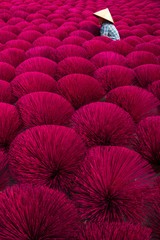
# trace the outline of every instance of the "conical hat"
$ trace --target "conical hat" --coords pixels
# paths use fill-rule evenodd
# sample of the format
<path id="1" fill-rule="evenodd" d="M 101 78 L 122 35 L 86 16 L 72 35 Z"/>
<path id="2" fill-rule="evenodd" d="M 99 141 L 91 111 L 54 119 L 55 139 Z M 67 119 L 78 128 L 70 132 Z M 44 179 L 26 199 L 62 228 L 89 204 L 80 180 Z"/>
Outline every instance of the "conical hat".
<path id="1" fill-rule="evenodd" d="M 104 9 L 94 13 L 94 14 L 96 17 L 100 17 L 111 22 L 112 23 L 114 23 L 113 19 L 108 8 L 107 8 L 105 9 Z"/>

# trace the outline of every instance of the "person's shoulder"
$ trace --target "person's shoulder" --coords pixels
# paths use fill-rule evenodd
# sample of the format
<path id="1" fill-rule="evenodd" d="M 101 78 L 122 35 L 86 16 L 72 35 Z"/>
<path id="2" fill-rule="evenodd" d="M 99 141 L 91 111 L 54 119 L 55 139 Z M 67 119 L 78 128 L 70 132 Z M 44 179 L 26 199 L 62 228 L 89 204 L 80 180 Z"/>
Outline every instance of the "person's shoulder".
<path id="1" fill-rule="evenodd" d="M 104 28 L 108 28 L 108 23 L 103 23 L 101 27 Z"/>
<path id="2" fill-rule="evenodd" d="M 108 26 L 112 28 L 113 27 L 115 27 L 114 24 L 110 23 L 108 23 Z"/>
<path id="3" fill-rule="evenodd" d="M 107 27 L 111 30 L 117 31 L 115 30 L 117 30 L 114 24 L 111 24 Z"/>

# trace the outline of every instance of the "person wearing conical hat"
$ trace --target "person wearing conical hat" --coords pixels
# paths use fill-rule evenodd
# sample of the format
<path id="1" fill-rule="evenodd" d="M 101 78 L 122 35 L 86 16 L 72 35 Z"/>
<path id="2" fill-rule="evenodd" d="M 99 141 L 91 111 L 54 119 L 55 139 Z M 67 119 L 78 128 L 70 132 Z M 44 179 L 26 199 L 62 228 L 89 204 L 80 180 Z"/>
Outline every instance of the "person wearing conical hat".
<path id="1" fill-rule="evenodd" d="M 101 24 L 100 34 L 101 36 L 105 36 L 111 38 L 113 40 L 120 40 L 120 37 L 118 31 L 114 25 L 114 22 L 112 17 L 108 8 L 104 9 L 94 13 L 94 17 L 95 16 L 99 18 L 99 24 Z"/>

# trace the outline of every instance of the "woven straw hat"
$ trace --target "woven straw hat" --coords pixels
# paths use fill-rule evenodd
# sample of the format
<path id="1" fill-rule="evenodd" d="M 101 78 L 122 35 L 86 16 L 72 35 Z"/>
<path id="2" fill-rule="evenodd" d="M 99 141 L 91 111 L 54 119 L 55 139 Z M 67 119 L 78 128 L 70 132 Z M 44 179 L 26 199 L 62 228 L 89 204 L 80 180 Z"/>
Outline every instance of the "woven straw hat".
<path id="1" fill-rule="evenodd" d="M 92 14 L 96 16 L 96 17 L 100 17 L 106 20 L 112 22 L 110 23 L 114 23 L 113 19 L 108 8 L 107 8 L 105 9 L 104 9 L 94 13 Z"/>

